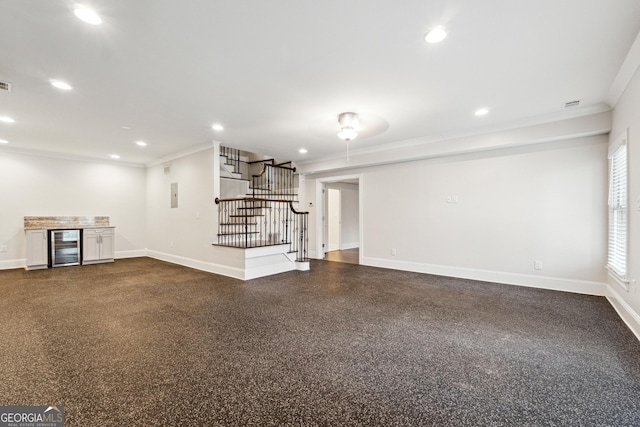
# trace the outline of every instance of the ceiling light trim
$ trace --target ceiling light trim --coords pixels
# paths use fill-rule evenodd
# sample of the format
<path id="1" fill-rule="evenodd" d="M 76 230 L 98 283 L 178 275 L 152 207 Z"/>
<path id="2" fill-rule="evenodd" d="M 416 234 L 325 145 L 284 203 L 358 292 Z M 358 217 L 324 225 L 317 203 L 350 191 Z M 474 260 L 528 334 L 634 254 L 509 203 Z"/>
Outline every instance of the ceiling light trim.
<path id="1" fill-rule="evenodd" d="M 434 28 L 427 33 L 425 34 L 424 38 L 427 43 L 433 44 L 438 43 L 442 41 L 447 37 L 447 33 L 443 26 L 439 26 Z"/>
<path id="2" fill-rule="evenodd" d="M 90 8 L 80 5 L 76 5 L 74 9 L 74 13 L 76 17 L 86 23 L 93 25 L 101 25 L 102 21 L 101 17 L 94 11 Z"/>
<path id="3" fill-rule="evenodd" d="M 71 90 L 72 88 L 67 82 L 60 80 L 55 79 L 51 79 L 50 82 L 51 85 L 59 89 L 66 91 Z"/>

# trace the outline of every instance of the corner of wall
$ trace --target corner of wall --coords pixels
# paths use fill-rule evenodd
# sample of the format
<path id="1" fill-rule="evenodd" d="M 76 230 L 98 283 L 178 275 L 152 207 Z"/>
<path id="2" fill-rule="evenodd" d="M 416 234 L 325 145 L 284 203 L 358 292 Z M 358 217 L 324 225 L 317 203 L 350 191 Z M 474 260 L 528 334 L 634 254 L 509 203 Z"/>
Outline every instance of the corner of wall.
<path id="1" fill-rule="evenodd" d="M 620 317 L 634 334 L 639 341 L 640 339 L 640 314 L 634 311 L 632 307 L 628 305 L 618 292 L 615 285 L 609 284 L 607 287 L 607 291 L 606 298 L 616 311 Z"/>

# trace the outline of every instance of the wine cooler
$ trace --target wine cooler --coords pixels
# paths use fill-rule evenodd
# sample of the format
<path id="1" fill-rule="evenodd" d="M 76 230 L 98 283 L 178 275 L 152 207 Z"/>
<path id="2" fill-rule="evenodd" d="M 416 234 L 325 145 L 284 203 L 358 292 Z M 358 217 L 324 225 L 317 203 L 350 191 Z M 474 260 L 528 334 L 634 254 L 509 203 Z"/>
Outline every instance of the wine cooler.
<path id="1" fill-rule="evenodd" d="M 81 243 L 80 230 L 50 230 L 51 254 L 51 267 L 56 267 L 74 265 L 79 265 L 81 262 Z"/>

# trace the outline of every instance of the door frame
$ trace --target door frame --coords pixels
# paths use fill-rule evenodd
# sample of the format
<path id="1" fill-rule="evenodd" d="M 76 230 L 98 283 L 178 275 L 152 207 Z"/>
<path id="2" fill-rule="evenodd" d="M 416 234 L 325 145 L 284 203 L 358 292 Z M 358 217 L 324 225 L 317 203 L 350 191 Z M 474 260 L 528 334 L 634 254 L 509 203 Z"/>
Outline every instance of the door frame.
<path id="1" fill-rule="evenodd" d="M 364 180 L 362 174 L 350 174 L 348 175 L 340 175 L 321 178 L 316 178 L 316 191 L 315 202 L 317 207 L 317 211 L 323 213 L 316 216 L 316 231 L 315 235 L 316 247 L 316 259 L 324 259 L 325 253 L 325 248 L 328 249 L 327 222 L 326 218 L 327 214 L 327 198 L 326 183 L 335 183 L 344 181 L 357 179 L 359 188 L 358 190 L 359 204 L 358 222 L 359 232 L 359 263 L 362 264 L 364 250 L 363 243 L 364 239 L 363 228 L 363 221 L 364 217 L 363 208 L 363 194 Z"/>

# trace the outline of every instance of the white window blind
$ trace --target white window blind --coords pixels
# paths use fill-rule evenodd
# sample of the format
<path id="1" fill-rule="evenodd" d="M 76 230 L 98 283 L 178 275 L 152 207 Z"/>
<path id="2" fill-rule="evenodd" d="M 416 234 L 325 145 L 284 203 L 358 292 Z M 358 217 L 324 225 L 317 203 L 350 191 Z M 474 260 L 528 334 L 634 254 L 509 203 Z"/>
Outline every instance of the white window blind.
<path id="1" fill-rule="evenodd" d="M 608 259 L 607 268 L 624 282 L 626 282 L 627 264 L 627 228 L 628 218 L 627 187 L 627 144 L 622 144 L 614 153 L 611 157 L 610 164 L 609 218 Z"/>

